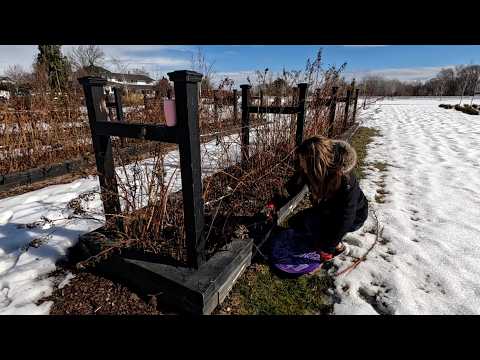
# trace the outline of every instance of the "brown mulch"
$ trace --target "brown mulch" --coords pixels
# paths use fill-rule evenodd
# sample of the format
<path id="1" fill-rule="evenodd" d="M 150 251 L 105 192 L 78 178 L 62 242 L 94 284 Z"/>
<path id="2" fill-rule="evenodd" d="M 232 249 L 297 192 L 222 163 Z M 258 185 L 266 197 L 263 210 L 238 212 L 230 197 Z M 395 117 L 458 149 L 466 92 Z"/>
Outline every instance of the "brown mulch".
<path id="1" fill-rule="evenodd" d="M 158 310 L 156 301 L 153 296 L 148 302 L 126 287 L 100 276 L 91 273 L 81 272 L 74 272 L 75 277 L 66 285 L 61 289 L 57 288 L 49 297 L 42 299 L 42 301 L 54 301 L 50 311 L 50 315 L 160 315 L 165 313 Z"/>

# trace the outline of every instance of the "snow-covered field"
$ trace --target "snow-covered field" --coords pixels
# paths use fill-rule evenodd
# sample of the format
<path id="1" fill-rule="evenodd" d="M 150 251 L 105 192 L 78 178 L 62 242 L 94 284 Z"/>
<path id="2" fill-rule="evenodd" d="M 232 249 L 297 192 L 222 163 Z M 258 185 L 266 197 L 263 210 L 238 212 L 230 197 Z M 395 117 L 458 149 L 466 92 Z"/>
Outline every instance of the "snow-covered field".
<path id="1" fill-rule="evenodd" d="M 362 114 L 365 126 L 378 129 L 381 133 L 368 148 L 367 161 L 372 164 L 377 161 L 387 163 L 386 171 L 380 171 L 373 166 L 369 166 L 368 176 L 360 183 L 383 228 L 383 234 L 364 262 L 350 272 L 336 277 L 336 292 L 339 301 L 334 308 L 335 314 L 480 314 L 480 116 L 467 115 L 457 111 L 438 108 L 439 103 L 458 103 L 458 99 L 431 99 L 397 98 L 378 102 Z M 352 256 L 362 256 L 374 241 L 376 236 L 367 232 L 376 226 L 371 216 L 364 228 L 347 237 Z M 349 256 L 335 261 L 341 271 L 353 261 Z M 384 191 L 383 203 L 374 202 L 377 191 Z"/>

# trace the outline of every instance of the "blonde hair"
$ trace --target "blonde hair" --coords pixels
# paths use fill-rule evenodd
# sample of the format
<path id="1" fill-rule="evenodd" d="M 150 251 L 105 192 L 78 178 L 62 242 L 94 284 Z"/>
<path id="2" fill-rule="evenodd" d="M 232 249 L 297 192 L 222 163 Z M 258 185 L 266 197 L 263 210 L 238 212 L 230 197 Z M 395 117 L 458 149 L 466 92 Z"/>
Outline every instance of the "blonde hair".
<path id="1" fill-rule="evenodd" d="M 337 156 L 334 141 L 325 137 L 315 136 L 304 141 L 297 149 L 297 157 L 299 169 L 308 182 L 309 187 L 314 201 L 317 203 L 324 199 L 331 198 L 339 188 L 341 184 L 343 174 L 342 169 L 344 163 L 343 156 Z"/>

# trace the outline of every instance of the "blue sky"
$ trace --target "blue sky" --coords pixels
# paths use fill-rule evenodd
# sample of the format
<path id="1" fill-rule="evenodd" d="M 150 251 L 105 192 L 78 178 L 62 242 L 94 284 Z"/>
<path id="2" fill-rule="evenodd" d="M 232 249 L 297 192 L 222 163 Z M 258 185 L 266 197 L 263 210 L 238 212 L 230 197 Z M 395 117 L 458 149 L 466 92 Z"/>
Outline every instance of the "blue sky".
<path id="1" fill-rule="evenodd" d="M 213 68 L 218 78 L 229 76 L 236 80 L 237 86 L 256 70 L 262 70 L 268 67 L 272 72 L 280 72 L 282 68 L 299 70 L 304 68 L 306 59 L 314 57 L 319 48 L 323 48 L 323 66 L 338 65 L 347 61 L 346 78 L 359 77 L 369 74 L 378 74 L 402 80 L 424 80 L 433 76 L 443 67 L 451 67 L 459 64 L 480 63 L 480 46 L 427 46 L 413 45 L 371 46 L 293 45 L 277 46 L 263 45 L 219 46 L 205 45 L 182 46 L 168 45 L 102 45 L 107 57 L 106 67 L 113 67 L 111 58 L 119 59 L 129 67 L 142 67 L 151 72 L 154 77 L 160 77 L 169 71 L 190 68 L 192 56 L 201 48 L 208 62 L 213 62 Z M 37 50 L 35 45 L 0 45 L 0 75 L 9 65 L 19 64 L 26 68 L 30 66 Z M 64 53 L 68 53 L 72 46 L 67 44 L 63 48 Z"/>

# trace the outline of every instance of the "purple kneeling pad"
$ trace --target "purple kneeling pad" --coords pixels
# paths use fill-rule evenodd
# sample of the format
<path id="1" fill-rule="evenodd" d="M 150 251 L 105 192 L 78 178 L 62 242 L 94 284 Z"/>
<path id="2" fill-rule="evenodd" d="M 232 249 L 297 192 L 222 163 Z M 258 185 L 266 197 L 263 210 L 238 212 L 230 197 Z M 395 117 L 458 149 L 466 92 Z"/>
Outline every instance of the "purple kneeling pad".
<path id="1" fill-rule="evenodd" d="M 320 255 L 312 248 L 312 239 L 308 236 L 292 229 L 287 229 L 275 235 L 272 239 L 272 251 L 271 258 L 273 266 L 274 266 L 281 271 L 292 274 L 302 275 L 313 271 L 320 267 L 321 263 Z"/>

